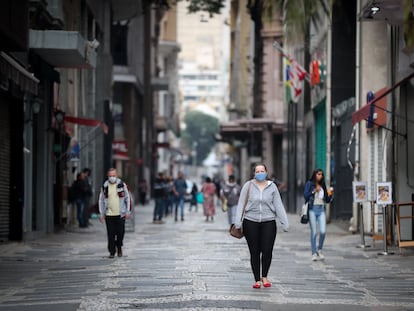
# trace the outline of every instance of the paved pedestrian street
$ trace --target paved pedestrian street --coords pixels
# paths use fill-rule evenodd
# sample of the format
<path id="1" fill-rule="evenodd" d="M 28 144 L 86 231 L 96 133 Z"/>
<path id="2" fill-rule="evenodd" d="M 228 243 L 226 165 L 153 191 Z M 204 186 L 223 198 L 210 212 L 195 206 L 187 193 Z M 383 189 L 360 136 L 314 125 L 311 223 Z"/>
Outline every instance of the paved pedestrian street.
<path id="1" fill-rule="evenodd" d="M 107 259 L 105 226 L 94 220 L 91 228 L 68 230 L 29 242 L 0 244 L 0 310 L 40 310 L 44 311 L 89 310 L 336 310 L 414 310 L 414 251 L 409 249 L 391 256 L 376 256 L 382 249 L 382 241 L 377 241 L 375 247 L 365 250 L 356 248 L 360 241 L 358 235 L 350 235 L 346 230 L 346 224 L 328 224 L 325 254 L 326 261 L 311 262 L 308 226 L 299 224 L 298 216 L 290 215 L 291 228 L 288 233 L 278 231 L 269 278 L 274 283 L 271 288 L 252 289 L 254 282 L 250 267 L 248 250 L 245 240 L 238 240 L 228 236 L 226 214 L 219 209 L 213 222 L 205 222 L 201 209 L 190 213 L 186 205 L 185 221 L 176 223 L 172 217 L 167 217 L 164 224 L 152 224 L 152 205 L 136 207 L 135 231 L 126 233 L 123 258 Z"/>

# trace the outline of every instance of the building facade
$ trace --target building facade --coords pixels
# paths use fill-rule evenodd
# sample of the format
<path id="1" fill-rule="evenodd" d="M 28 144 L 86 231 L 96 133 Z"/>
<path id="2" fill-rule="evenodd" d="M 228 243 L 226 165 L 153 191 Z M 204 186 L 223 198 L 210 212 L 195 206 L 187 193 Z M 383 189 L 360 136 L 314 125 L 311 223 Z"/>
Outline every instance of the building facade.
<path id="1" fill-rule="evenodd" d="M 52 232 L 64 226 L 76 225 L 75 209 L 67 201 L 67 190 L 78 172 L 87 167 L 92 171 L 91 180 L 93 188 L 92 205 L 96 200 L 108 167 L 117 166 L 135 193 L 138 178 L 150 173 L 156 163 L 154 151 L 156 144 L 156 134 L 153 98 L 159 84 L 157 80 L 156 53 L 159 35 L 158 26 L 165 11 L 148 7 L 146 2 L 81 0 L 29 1 L 3 1 L 0 6 L 2 17 L 0 24 L 1 47 L 0 72 L 1 82 L 0 97 L 3 120 L 0 127 L 0 135 L 5 146 L 0 154 L 1 164 L 6 176 L 1 184 L 0 207 L 0 240 L 20 240 L 29 239 Z M 118 151 L 113 149 L 114 139 L 126 160 L 121 166 Z"/>
<path id="2" fill-rule="evenodd" d="M 369 216 L 373 208 L 377 210 L 382 207 L 375 204 L 378 199 L 377 182 L 392 182 L 392 202 L 396 204 L 413 201 L 413 192 L 412 180 L 414 175 L 409 159 L 412 155 L 411 145 L 412 137 L 412 122 L 410 116 L 412 107 L 409 103 L 413 100 L 413 56 L 414 48 L 413 44 L 414 36 L 412 25 L 414 7 L 411 1 L 383 1 L 378 5 L 373 1 L 358 1 L 358 10 L 361 21 L 358 28 L 358 38 L 357 42 L 360 51 L 357 55 L 357 62 L 361 68 L 357 72 L 358 101 L 357 106 L 352 118 L 357 133 L 355 143 L 356 150 L 355 171 L 358 180 L 367 182 L 369 193 L 369 202 L 364 203 L 364 212 L 366 221 L 365 230 L 369 232 L 377 233 L 383 230 L 381 218 L 376 217 L 372 225 Z M 396 239 L 401 231 L 401 240 L 414 240 L 412 221 L 408 220 L 402 222 L 399 228 L 394 228 L 394 221 L 390 221 L 392 239 Z M 411 206 L 401 209 L 401 216 L 413 216 Z M 397 214 L 398 209 L 393 205 L 390 210 Z"/>

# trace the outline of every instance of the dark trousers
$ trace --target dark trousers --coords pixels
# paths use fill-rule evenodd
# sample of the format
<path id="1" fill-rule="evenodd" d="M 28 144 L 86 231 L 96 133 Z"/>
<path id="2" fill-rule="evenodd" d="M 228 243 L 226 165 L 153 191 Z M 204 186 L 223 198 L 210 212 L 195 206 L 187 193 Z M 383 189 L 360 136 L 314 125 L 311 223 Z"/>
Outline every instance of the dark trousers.
<path id="1" fill-rule="evenodd" d="M 79 199 L 76 199 L 77 212 L 77 216 L 79 225 L 79 227 L 86 227 L 86 224 L 84 218 L 84 214 L 85 204 L 83 199 L 81 198 L 77 198 Z"/>
<path id="2" fill-rule="evenodd" d="M 262 277 L 267 277 L 272 259 L 272 253 L 277 231 L 276 221 L 259 222 L 255 222 L 245 219 L 243 221 L 243 231 L 249 248 L 250 254 L 251 266 L 254 276 L 256 282 L 260 281 Z M 262 267 L 262 272 L 260 275 L 260 263 Z"/>
<path id="3" fill-rule="evenodd" d="M 108 250 L 111 255 L 115 255 L 116 247 L 122 247 L 123 245 L 123 240 L 125 232 L 125 217 L 115 216 L 106 216 L 105 218 L 107 231 L 108 245 Z"/>
<path id="4" fill-rule="evenodd" d="M 141 192 L 139 193 L 140 201 L 141 205 L 145 205 L 146 201 L 146 192 Z"/>
<path id="5" fill-rule="evenodd" d="M 155 203 L 153 217 L 153 221 L 158 220 L 162 220 L 164 210 L 165 206 L 164 208 L 165 201 L 164 198 L 155 198 Z"/>
<path id="6" fill-rule="evenodd" d="M 90 214 L 90 197 L 86 197 L 84 200 L 83 220 L 85 226 L 88 226 L 89 222 Z"/>

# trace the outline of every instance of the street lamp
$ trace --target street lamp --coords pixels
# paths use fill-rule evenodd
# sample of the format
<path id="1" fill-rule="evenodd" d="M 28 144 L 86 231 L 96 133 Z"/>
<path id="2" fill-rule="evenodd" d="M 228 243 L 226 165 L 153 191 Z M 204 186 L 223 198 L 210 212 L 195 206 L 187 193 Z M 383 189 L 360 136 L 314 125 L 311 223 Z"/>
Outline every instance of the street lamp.
<path id="1" fill-rule="evenodd" d="M 29 119 L 24 121 L 26 122 L 24 123 L 28 123 L 34 120 L 37 115 L 39 114 L 41 107 L 43 103 L 42 100 L 37 97 L 31 100 L 30 99 L 29 117 Z"/>
<path id="2" fill-rule="evenodd" d="M 56 110 L 54 113 L 54 115 L 55 119 L 59 126 L 63 124 L 64 119 L 65 115 L 65 112 L 64 112 L 60 110 Z"/>

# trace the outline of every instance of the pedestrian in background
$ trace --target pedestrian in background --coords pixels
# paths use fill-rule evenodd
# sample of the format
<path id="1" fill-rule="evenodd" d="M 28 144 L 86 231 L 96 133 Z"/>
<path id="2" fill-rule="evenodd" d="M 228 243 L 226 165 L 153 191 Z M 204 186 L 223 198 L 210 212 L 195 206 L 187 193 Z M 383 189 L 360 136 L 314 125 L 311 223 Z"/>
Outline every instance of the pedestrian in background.
<path id="1" fill-rule="evenodd" d="M 215 210 L 215 206 L 214 201 L 216 193 L 216 189 L 217 190 L 215 185 L 209 177 L 206 177 L 205 181 L 202 186 L 201 191 L 203 193 L 204 203 L 203 201 L 204 212 L 204 216 L 206 216 L 206 222 L 209 222 L 209 216 L 212 222 L 214 220 Z"/>
<path id="2" fill-rule="evenodd" d="M 148 188 L 147 182 L 145 179 L 141 179 L 139 182 L 138 186 L 139 196 L 140 203 L 144 206 L 146 204 L 146 200 Z"/>
<path id="3" fill-rule="evenodd" d="M 221 189 L 221 194 L 220 196 L 222 200 L 222 204 L 224 205 L 226 200 L 227 206 L 227 210 L 228 222 L 231 228 L 231 225 L 235 224 L 235 220 L 238 201 L 240 194 L 241 187 L 240 185 L 236 183 L 234 175 L 229 175 L 228 180 L 228 182 L 223 185 Z"/>
<path id="4" fill-rule="evenodd" d="M 93 190 L 91 180 L 91 169 L 87 168 L 85 168 L 81 171 L 84 175 L 84 180 L 87 187 L 87 189 L 84 201 L 85 205 L 84 206 L 84 210 L 83 215 L 85 227 L 93 224 L 89 222 L 91 211 L 91 199 L 93 194 Z"/>
<path id="5" fill-rule="evenodd" d="M 316 169 L 313 173 L 311 177 L 306 183 L 304 191 L 304 196 L 305 202 L 308 202 L 308 207 L 310 231 L 310 236 L 312 256 L 312 261 L 324 260 L 323 247 L 326 234 L 326 204 L 331 201 L 333 188 L 332 187 L 328 193 L 325 182 L 324 174 L 322 169 Z M 318 247 L 316 246 L 317 232 L 317 226 L 319 226 L 319 240 Z"/>
<path id="6" fill-rule="evenodd" d="M 77 215 L 78 223 L 80 228 L 85 228 L 87 227 L 87 223 L 85 221 L 84 213 L 86 207 L 85 206 L 85 202 L 89 192 L 89 186 L 85 180 L 85 174 L 81 172 L 82 173 L 78 173 L 76 179 L 73 184 L 71 190 L 74 202 L 75 202 L 77 209 Z"/>
<path id="7" fill-rule="evenodd" d="M 168 197 L 168 201 L 166 207 L 166 211 L 165 216 L 173 215 L 172 214 L 175 202 L 174 185 L 174 179 L 171 175 L 168 179 L 167 189 L 166 189 Z"/>
<path id="8" fill-rule="evenodd" d="M 153 194 L 155 202 L 153 216 L 153 223 L 158 223 L 158 224 L 162 223 L 162 219 L 164 211 L 165 205 L 164 206 L 165 198 L 165 193 L 166 189 L 162 173 L 159 173 L 155 179 L 154 186 L 154 194 Z"/>
<path id="9" fill-rule="evenodd" d="M 238 203 L 235 224 L 236 228 L 242 228 L 249 248 L 251 266 L 255 281 L 253 288 L 260 288 L 262 283 L 264 287 L 270 287 L 271 283 L 268 279 L 268 274 L 272 259 L 272 253 L 277 232 L 276 218 L 278 218 L 285 232 L 288 228 L 288 219 L 278 190 L 275 184 L 271 181 L 267 179 L 267 167 L 263 164 L 256 164 L 254 168 L 254 179 L 247 181 L 242 188 Z"/>
<path id="10" fill-rule="evenodd" d="M 220 195 L 221 193 L 221 183 L 220 176 L 218 175 L 213 178 L 212 183 L 215 185 L 216 191 L 215 195 L 216 194 L 215 198 L 217 198 L 217 201 L 214 202 L 216 202 L 218 207 L 222 206 L 221 205 Z"/>
<path id="11" fill-rule="evenodd" d="M 197 196 L 198 190 L 197 184 L 194 181 L 192 186 L 191 193 L 191 197 L 189 211 L 191 212 L 193 205 L 195 208 L 196 213 L 198 210 Z"/>
<path id="12" fill-rule="evenodd" d="M 187 185 L 182 172 L 178 172 L 177 177 L 174 181 L 173 186 L 173 190 L 175 197 L 175 221 L 178 221 L 178 207 L 180 207 L 181 217 L 181 221 L 184 221 L 184 197 L 187 192 Z"/>
<path id="13" fill-rule="evenodd" d="M 99 197 L 99 202 L 100 220 L 102 224 L 105 220 L 107 231 L 109 258 L 114 258 L 115 252 L 116 251 L 119 258 L 123 255 L 122 250 L 124 234 L 125 234 L 125 219 L 130 219 L 131 205 L 131 200 L 129 191 L 127 186 L 118 176 L 115 168 L 110 168 L 107 173 L 107 179 L 102 186 Z"/>

